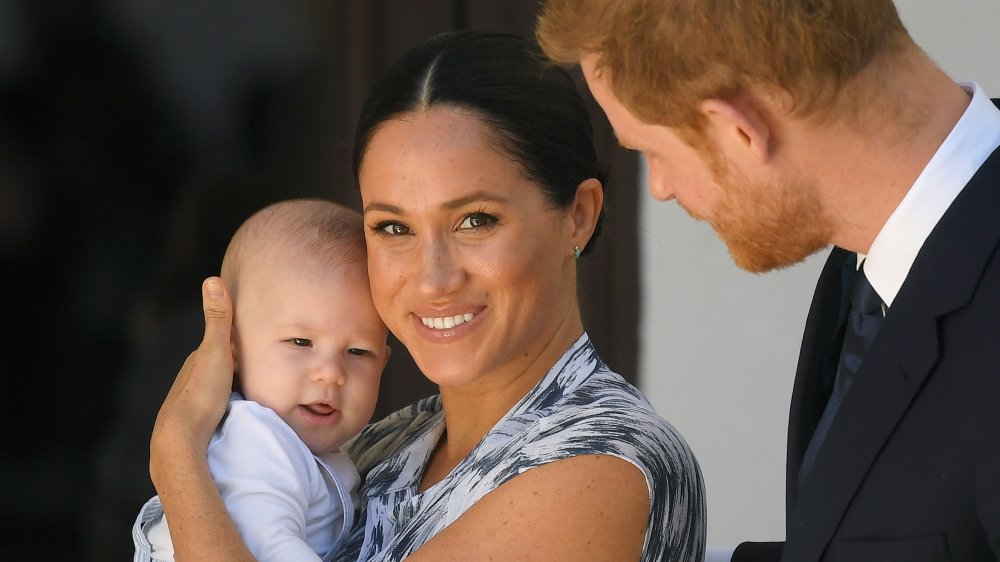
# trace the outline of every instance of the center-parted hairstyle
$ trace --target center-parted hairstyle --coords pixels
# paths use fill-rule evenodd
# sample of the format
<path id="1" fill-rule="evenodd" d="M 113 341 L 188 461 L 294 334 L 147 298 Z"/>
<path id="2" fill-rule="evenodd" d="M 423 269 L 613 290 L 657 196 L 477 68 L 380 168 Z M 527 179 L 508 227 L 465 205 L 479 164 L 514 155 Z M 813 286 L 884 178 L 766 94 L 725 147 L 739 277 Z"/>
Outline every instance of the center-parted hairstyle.
<path id="1" fill-rule="evenodd" d="M 592 177 L 604 183 L 605 174 L 598 163 L 589 114 L 572 78 L 563 70 L 550 64 L 537 47 L 523 38 L 507 34 L 465 30 L 437 36 L 409 51 L 399 58 L 376 83 L 361 112 L 355 136 L 353 171 L 357 181 L 369 143 L 383 123 L 406 115 L 438 107 L 467 110 L 480 117 L 490 128 L 496 146 L 518 164 L 527 178 L 539 186 L 545 198 L 556 208 L 565 209 L 574 201 L 578 184 Z M 593 247 L 603 220 L 603 211 L 597 227 L 584 253 Z"/>

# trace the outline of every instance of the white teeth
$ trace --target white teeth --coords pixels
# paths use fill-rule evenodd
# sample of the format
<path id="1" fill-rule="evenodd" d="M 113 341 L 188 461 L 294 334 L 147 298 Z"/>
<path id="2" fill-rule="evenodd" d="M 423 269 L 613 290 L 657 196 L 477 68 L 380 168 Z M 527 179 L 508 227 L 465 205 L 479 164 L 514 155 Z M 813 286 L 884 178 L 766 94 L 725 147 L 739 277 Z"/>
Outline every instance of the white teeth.
<path id="1" fill-rule="evenodd" d="M 453 316 L 429 318 L 427 317 L 420 317 L 421 321 L 426 327 L 434 329 L 450 329 L 470 321 L 475 317 L 475 314 L 471 313 L 462 314 Z"/>

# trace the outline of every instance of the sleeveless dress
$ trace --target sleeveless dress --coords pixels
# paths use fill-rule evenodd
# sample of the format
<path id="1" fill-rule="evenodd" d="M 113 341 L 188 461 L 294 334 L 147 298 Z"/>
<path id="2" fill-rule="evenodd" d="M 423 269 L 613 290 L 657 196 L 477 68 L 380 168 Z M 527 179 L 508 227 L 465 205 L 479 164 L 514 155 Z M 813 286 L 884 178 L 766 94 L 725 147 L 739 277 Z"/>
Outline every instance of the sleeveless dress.
<path id="1" fill-rule="evenodd" d="M 644 473 L 651 499 L 648 525 L 641 561 L 703 561 L 706 525 L 703 479 L 695 458 L 680 434 L 657 414 L 640 392 L 601 362 L 587 334 L 582 335 L 529 393 L 516 404 L 448 476 L 421 494 L 417 490 L 423 470 L 444 428 L 440 397 L 434 395 L 369 426 L 345 447 L 362 476 L 359 513 L 353 530 L 335 559 L 339 561 L 401 561 L 459 517 L 486 494 L 525 471 L 547 463 L 580 455 L 607 454 L 630 462 Z"/>

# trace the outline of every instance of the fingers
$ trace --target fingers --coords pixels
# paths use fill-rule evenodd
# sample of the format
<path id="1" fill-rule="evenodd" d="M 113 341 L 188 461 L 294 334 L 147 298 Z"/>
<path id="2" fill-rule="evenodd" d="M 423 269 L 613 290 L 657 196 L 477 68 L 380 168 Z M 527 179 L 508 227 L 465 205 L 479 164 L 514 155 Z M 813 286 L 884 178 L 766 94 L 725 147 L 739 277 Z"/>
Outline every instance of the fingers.
<path id="1" fill-rule="evenodd" d="M 202 343 L 182 369 L 182 376 L 186 377 L 198 400 L 207 401 L 213 417 L 215 411 L 219 411 L 219 418 L 227 402 L 232 385 L 233 363 L 231 339 L 232 323 L 232 304 L 223 281 L 217 277 L 209 277 L 203 284 L 203 306 L 205 318 L 205 331 Z"/>
<path id="2" fill-rule="evenodd" d="M 232 304 L 226 291 L 224 282 L 219 277 L 209 277 L 203 284 L 202 290 L 203 294 L 203 306 L 205 318 L 205 334 L 200 348 L 207 350 L 224 350 L 226 354 L 230 354 L 230 349 L 232 317 Z"/>
<path id="3" fill-rule="evenodd" d="M 158 414 L 151 444 L 151 462 L 163 456 L 203 449 L 225 412 L 233 383 L 233 362 L 231 342 L 232 305 L 221 278 L 213 277 L 203 283 L 203 306 L 205 318 L 205 333 L 200 347 L 189 356 L 180 370 Z"/>

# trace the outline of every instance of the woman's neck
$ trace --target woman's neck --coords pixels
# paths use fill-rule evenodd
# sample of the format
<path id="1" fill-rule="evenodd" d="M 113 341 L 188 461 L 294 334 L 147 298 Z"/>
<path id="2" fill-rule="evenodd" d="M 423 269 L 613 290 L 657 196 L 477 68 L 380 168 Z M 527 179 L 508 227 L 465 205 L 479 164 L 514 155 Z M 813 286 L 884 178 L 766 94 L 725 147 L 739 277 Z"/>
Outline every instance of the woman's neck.
<path id="1" fill-rule="evenodd" d="M 535 353 L 514 365 L 507 365 L 504 369 L 478 377 L 474 382 L 456 387 L 441 386 L 440 390 L 445 423 L 445 429 L 428 463 L 420 484 L 420 491 L 427 489 L 441 480 L 465 458 L 506 413 L 537 385 L 555 363 L 583 333 L 582 321 L 576 316 L 560 326 L 549 340 Z"/>

